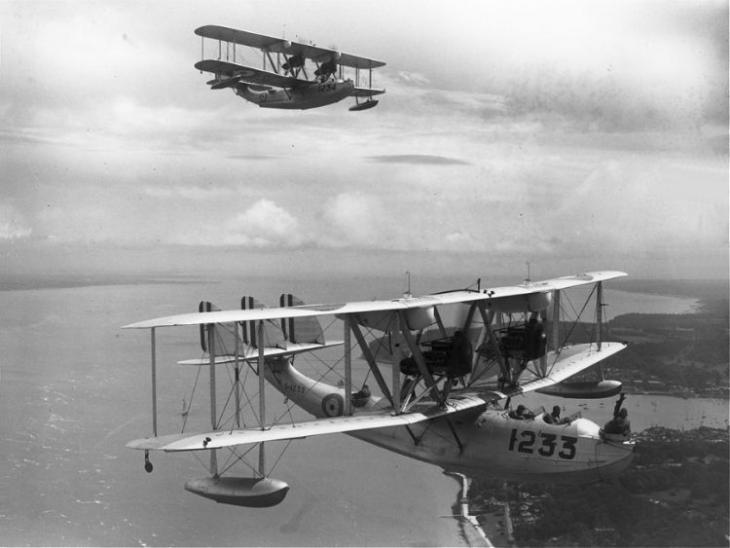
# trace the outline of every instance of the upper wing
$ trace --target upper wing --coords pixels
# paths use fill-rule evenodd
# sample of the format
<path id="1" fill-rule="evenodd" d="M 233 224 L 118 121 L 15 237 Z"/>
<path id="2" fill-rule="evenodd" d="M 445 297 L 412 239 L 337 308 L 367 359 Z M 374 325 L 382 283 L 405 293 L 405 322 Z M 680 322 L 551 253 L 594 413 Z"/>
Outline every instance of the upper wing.
<path id="1" fill-rule="evenodd" d="M 295 87 L 305 82 L 293 77 L 281 75 L 276 73 L 255 68 L 224 61 L 214 60 L 203 60 L 198 62 L 194 65 L 197 69 L 218 74 L 222 74 L 231 77 L 235 76 L 247 83 L 286 88 L 287 87 Z"/>
<path id="2" fill-rule="evenodd" d="M 368 58 L 350 54 L 342 53 L 338 61 L 342 65 L 360 69 L 370 69 L 385 66 L 386 63 Z"/>
<path id="3" fill-rule="evenodd" d="M 312 45 L 289 41 L 285 39 L 214 25 L 206 25 L 195 30 L 195 34 L 208 38 L 230 42 L 278 53 L 283 53 L 287 55 L 300 55 L 318 62 L 325 62 L 333 59 L 342 65 L 357 68 L 375 68 L 385 66 L 384 62 L 350 54 L 340 53 L 334 50 L 319 47 Z"/>
<path id="4" fill-rule="evenodd" d="M 184 325 L 202 325 L 214 323 L 224 323 L 328 315 L 348 315 L 369 312 L 403 310 L 448 304 L 484 301 L 488 302 L 499 298 L 567 288 L 625 276 L 625 273 L 616 271 L 602 271 L 570 276 L 513 286 L 484 289 L 481 292 L 462 290 L 418 297 L 411 297 L 389 300 L 357 302 L 342 304 L 308 305 L 289 307 L 245 310 L 231 310 L 201 313 L 193 313 L 157 318 L 127 325 L 123 328 L 147 328 Z"/>
<path id="5" fill-rule="evenodd" d="M 274 52 L 284 52 L 288 42 L 284 39 L 216 25 L 207 25 L 197 28 L 194 32 L 198 35 L 207 38 L 240 44 L 245 46 L 268 50 Z"/>
<path id="6" fill-rule="evenodd" d="M 178 434 L 135 440 L 128 443 L 126 447 L 148 450 L 179 451 L 190 451 L 211 449 L 271 441 L 302 438 L 311 436 L 408 425 L 462 412 L 476 409 L 487 404 L 484 399 L 474 394 L 461 394 L 450 397 L 443 408 L 432 406 L 422 412 L 413 412 L 393 416 L 388 410 L 374 413 L 364 413 L 351 416 L 315 420 L 283 425 L 274 425 L 263 430 L 256 428 L 237 430 L 216 431 L 192 434 Z"/>

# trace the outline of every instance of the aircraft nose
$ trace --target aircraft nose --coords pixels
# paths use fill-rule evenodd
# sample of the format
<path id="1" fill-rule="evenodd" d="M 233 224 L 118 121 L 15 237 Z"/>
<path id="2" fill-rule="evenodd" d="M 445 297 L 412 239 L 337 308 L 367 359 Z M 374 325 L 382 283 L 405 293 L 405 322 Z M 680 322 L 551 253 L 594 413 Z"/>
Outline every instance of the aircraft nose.
<path id="1" fill-rule="evenodd" d="M 598 467 L 602 477 L 612 477 L 619 474 L 629 467 L 633 459 L 634 453 L 634 444 L 630 442 L 620 443 L 603 442 L 598 445 L 598 452 L 599 461 L 606 463 Z"/>

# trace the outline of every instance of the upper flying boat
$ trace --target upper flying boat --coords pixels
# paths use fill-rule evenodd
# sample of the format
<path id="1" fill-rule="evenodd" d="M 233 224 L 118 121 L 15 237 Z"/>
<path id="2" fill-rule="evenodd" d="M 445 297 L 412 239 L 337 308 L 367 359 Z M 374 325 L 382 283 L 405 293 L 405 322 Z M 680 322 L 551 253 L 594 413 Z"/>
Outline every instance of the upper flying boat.
<path id="1" fill-rule="evenodd" d="M 512 408 L 512 400 L 534 390 L 565 398 L 607 398 L 620 392 L 622 383 L 598 377 L 590 380 L 575 378 L 626 347 L 623 343 L 602 341 L 603 282 L 626 274 L 614 271 L 599 271 L 504 287 L 453 290 L 417 297 L 407 294 L 398 299 L 309 306 L 290 294 L 282 294 L 278 308 L 265 308 L 252 297 L 243 297 L 240 310 L 220 310 L 208 302 L 201 302 L 197 312 L 143 321 L 125 327 L 150 330 L 152 347 L 152 436 L 129 442 L 128 447 L 145 451 L 145 468 L 151 472 L 150 451 L 209 453 L 208 476 L 188 481 L 185 489 L 218 502 L 247 506 L 270 506 L 281 502 L 289 488 L 284 481 L 272 478 L 264 445 L 343 432 L 388 450 L 441 467 L 448 471 L 524 481 L 553 482 L 589 482 L 616 476 L 631 463 L 634 445 L 627 433 L 607 435 L 600 426 L 575 412 L 559 420 L 540 409 L 528 414 Z M 180 365 L 209 371 L 210 430 L 189 430 L 190 408 L 184 410 L 182 433 L 158 435 L 156 338 L 158 329 L 171 326 L 194 326 L 199 329 L 202 356 L 179 361 Z M 565 322 L 569 289 L 579 286 L 592 287 L 580 314 L 595 297 L 594 337 L 588 342 L 574 343 L 570 337 L 581 317 Z M 266 386 L 272 387 L 285 398 L 286 411 L 273 417 L 267 409 Z M 249 464 L 250 476 L 231 475 L 228 471 L 258 445 L 258 464 Z M 321 354 L 320 363 L 331 363 L 323 376 L 294 361 L 315 352 Z M 222 409 L 217 405 L 219 388 L 215 376 L 224 368 L 231 383 Z M 341 321 L 342 340 L 329 337 Z M 330 382 L 325 376 L 337 371 L 341 382 Z M 324 316 L 333 320 L 324 330 L 318 320 Z M 363 358 L 353 356 L 353 349 L 359 349 Z M 364 376 L 358 384 L 353 374 Z M 300 418 L 304 411 L 314 418 Z M 219 465 L 221 452 L 226 464 Z"/>
<path id="2" fill-rule="evenodd" d="M 373 97 L 386 91 L 372 87 L 372 69 L 384 66 L 383 62 L 312 45 L 216 25 L 205 25 L 194 31 L 202 38 L 201 47 L 203 59 L 195 64 L 195 68 L 214 74 L 214 78 L 207 82 L 213 90 L 231 88 L 239 96 L 264 108 L 291 109 L 310 109 L 336 103 L 348 97 L 354 97 L 356 102 L 349 110 L 354 111 L 366 110 L 379 104 Z M 237 45 L 259 50 L 262 56 L 262 66 L 259 68 L 237 62 Z M 218 41 L 217 59 L 205 59 L 205 38 Z M 367 85 L 361 85 L 361 71 L 367 71 Z M 354 69 L 354 80 L 345 75 L 345 68 Z"/>

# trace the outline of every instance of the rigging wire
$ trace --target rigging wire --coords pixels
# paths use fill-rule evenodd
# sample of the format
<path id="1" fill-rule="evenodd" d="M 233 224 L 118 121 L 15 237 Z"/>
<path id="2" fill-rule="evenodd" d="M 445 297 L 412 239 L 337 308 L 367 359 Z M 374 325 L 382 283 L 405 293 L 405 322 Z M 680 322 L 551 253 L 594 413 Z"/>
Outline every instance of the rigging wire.
<path id="1" fill-rule="evenodd" d="M 198 367 L 193 387 L 191 391 L 190 398 L 187 408 L 183 412 L 183 423 L 181 429 L 181 433 L 184 433 L 187 422 L 189 416 L 189 412 L 192 405 L 195 392 L 197 386 L 201 371 L 202 367 Z"/>

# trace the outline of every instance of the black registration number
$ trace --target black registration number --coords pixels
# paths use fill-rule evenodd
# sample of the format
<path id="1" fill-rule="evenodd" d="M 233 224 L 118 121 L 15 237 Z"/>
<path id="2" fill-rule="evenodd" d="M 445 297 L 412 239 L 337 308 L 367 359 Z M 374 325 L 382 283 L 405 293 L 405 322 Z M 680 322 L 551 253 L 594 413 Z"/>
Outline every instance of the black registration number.
<path id="1" fill-rule="evenodd" d="M 562 435 L 558 437 L 556 434 L 546 433 L 538 433 L 528 430 L 519 431 L 516 429 L 512 429 L 509 443 L 508 450 L 513 451 L 530 454 L 536 453 L 545 457 L 550 457 L 554 455 L 557 449 L 558 457 L 569 460 L 574 458 L 576 454 L 577 437 Z"/>

